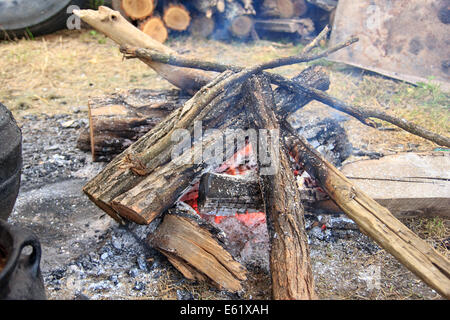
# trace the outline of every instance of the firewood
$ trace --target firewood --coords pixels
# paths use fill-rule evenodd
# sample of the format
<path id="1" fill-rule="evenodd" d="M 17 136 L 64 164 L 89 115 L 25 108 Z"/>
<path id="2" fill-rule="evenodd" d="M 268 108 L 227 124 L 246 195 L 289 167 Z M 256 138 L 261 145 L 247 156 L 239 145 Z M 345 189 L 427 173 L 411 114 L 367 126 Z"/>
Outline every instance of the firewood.
<path id="1" fill-rule="evenodd" d="M 117 93 L 110 96 L 105 96 L 94 98 L 89 101 L 89 128 L 81 132 L 77 142 L 77 147 L 84 151 L 89 151 L 92 153 L 93 161 L 109 161 L 122 152 L 146 133 L 173 111 L 183 105 L 190 97 L 181 93 L 177 90 L 168 90 L 164 91 L 156 90 L 146 90 L 134 89 Z"/>
<path id="2" fill-rule="evenodd" d="M 314 289 L 314 282 L 309 255 L 308 241 L 305 229 L 304 213 L 294 175 L 291 169 L 288 157 L 280 145 L 272 141 L 267 151 L 271 160 L 271 165 L 275 167 L 275 172 L 266 174 L 262 173 L 263 164 L 258 156 L 259 174 L 259 181 L 262 190 L 269 234 L 271 239 L 270 262 L 270 268 L 272 279 L 272 292 L 273 298 L 282 300 L 291 299 L 297 300 L 302 299 L 317 299 Z M 277 117 L 274 112 L 274 103 L 271 90 L 270 83 L 264 76 L 254 77 L 246 83 L 246 112 L 251 126 L 259 129 L 274 130 L 280 130 Z M 258 145 L 254 145 L 252 150 L 258 150 Z"/>
<path id="3" fill-rule="evenodd" d="M 232 35 L 241 38 L 245 38 L 249 36 L 251 32 L 253 27 L 253 23 L 252 18 L 247 15 L 247 12 L 241 4 L 236 1 L 227 4 L 226 9 L 224 15 L 225 19 L 227 20 L 228 28 Z"/>
<path id="4" fill-rule="evenodd" d="M 230 28 L 231 33 L 235 36 L 241 38 L 245 38 L 249 36 L 252 30 L 253 24 L 253 23 L 252 19 L 248 16 L 242 15 L 243 16 L 236 17 L 232 22 Z"/>
<path id="5" fill-rule="evenodd" d="M 122 0 L 121 5 L 122 5 L 122 9 L 125 14 L 132 19 L 136 20 L 145 18 L 151 15 L 155 8 L 155 0 Z"/>
<path id="6" fill-rule="evenodd" d="M 291 18 L 295 16 L 296 9 L 292 0 L 264 0 L 261 6 L 260 10 L 260 14 L 262 17 L 283 18 Z"/>
<path id="7" fill-rule="evenodd" d="M 103 33 L 114 41 L 119 45 L 132 45 L 145 48 L 150 48 L 157 51 L 172 55 L 177 55 L 173 50 L 153 39 L 131 24 L 118 12 L 104 6 L 100 6 L 97 10 L 74 10 L 73 13 L 97 30 Z M 176 67 L 152 61 L 146 61 L 146 63 L 160 75 L 174 85 L 189 92 L 194 93 L 211 80 L 214 75 L 212 75 L 203 71 Z"/>
<path id="8" fill-rule="evenodd" d="M 241 281 L 246 280 L 246 269 L 238 262 L 224 249 L 225 241 L 223 234 L 220 230 L 203 220 L 197 215 L 186 210 L 181 210 L 179 205 L 164 216 L 163 221 L 154 233 L 149 235 L 148 239 L 151 246 L 155 248 L 165 255 L 172 264 L 188 279 L 204 281 L 208 280 L 214 284 L 218 289 L 232 292 L 236 292 L 242 289 Z"/>
<path id="9" fill-rule="evenodd" d="M 310 175 L 315 178 L 333 200 L 351 219 L 357 223 L 361 231 L 366 234 L 392 255 L 427 284 L 446 298 L 450 299 L 450 262 L 427 243 L 416 235 L 392 215 L 390 211 L 380 205 L 358 188 L 337 169 L 327 161 L 303 138 L 299 136 L 287 121 L 282 121 L 281 126 L 286 135 L 283 141 L 287 148 L 295 151 L 297 155 L 297 161 L 301 161 Z"/>
<path id="10" fill-rule="evenodd" d="M 300 19 L 255 19 L 255 27 L 257 30 L 261 30 L 275 32 L 296 33 L 302 36 L 307 36 L 311 34 L 315 31 L 314 24 L 312 20 L 308 18 L 304 18 Z"/>
<path id="11" fill-rule="evenodd" d="M 172 111 L 178 108 L 190 98 L 175 90 L 166 91 L 148 90 L 130 90 L 108 96 L 90 99 L 89 108 L 92 112 L 89 118 L 89 128 L 81 132 L 77 142 L 77 147 L 82 150 L 92 152 L 93 161 L 110 161 L 150 130 Z M 285 117 L 291 113 L 309 103 L 312 99 L 304 94 L 292 92 L 282 87 L 278 87 L 274 92 L 274 96 L 277 111 L 281 117 Z M 322 90 L 327 90 L 329 86 L 329 77 L 327 71 L 321 66 L 310 66 L 291 79 L 301 84 L 310 86 Z M 93 137 L 93 144 L 91 147 L 91 133 Z"/>
<path id="12" fill-rule="evenodd" d="M 429 154 L 415 154 L 409 153 L 384 157 L 378 160 L 363 160 L 350 163 L 339 169 L 354 185 L 387 209 L 396 217 L 401 218 L 414 216 L 427 217 L 450 217 L 450 185 L 449 178 L 434 177 L 434 172 L 450 172 L 449 163 L 450 157 L 441 152 Z M 214 173 L 207 173 L 200 179 L 198 207 L 200 213 L 207 214 L 233 215 L 236 213 L 259 212 L 264 210 L 258 183 L 253 175 L 249 174 L 238 176 Z M 324 198 L 322 193 L 318 193 L 316 189 L 310 189 L 300 188 L 300 196 L 304 207 L 313 212 L 319 209 L 331 213 L 342 213 L 341 209 L 331 200 Z M 289 152 L 294 157 L 299 158 L 295 148 Z M 416 176 L 419 169 L 421 172 L 420 177 Z"/>
<path id="13" fill-rule="evenodd" d="M 157 40 L 158 42 L 163 43 L 167 40 L 168 36 L 168 32 L 166 27 L 162 19 L 158 16 L 153 16 L 140 23 L 139 27 L 144 33 L 148 35 L 153 39 Z"/>
<path id="14" fill-rule="evenodd" d="M 183 31 L 187 29 L 190 23 L 191 19 L 189 11 L 181 4 L 170 4 L 164 11 L 163 19 L 167 27 L 173 30 L 179 31 Z"/>
<path id="15" fill-rule="evenodd" d="M 237 213 L 254 212 L 259 212 L 264 210 L 264 205 L 259 184 L 256 176 L 250 174 L 235 176 L 225 174 L 211 173 L 206 173 L 201 177 L 199 187 L 199 196 L 198 201 L 199 213 L 207 215 L 216 215 L 219 211 L 221 216 L 234 215 Z"/>
<path id="16" fill-rule="evenodd" d="M 210 36 L 213 32 L 215 27 L 215 23 L 214 19 L 205 17 L 206 16 L 195 16 L 193 18 L 189 28 L 191 34 L 195 37 L 206 38 Z"/>
<path id="17" fill-rule="evenodd" d="M 176 199 L 199 173 L 195 170 L 195 166 L 184 166 L 171 161 L 171 151 L 176 142 L 172 141 L 172 133 L 179 129 L 188 129 L 192 134 L 194 122 L 203 120 L 203 126 L 215 128 L 220 121 L 224 122 L 227 114 L 233 119 L 234 110 L 240 110 L 241 106 L 236 103 L 236 99 L 240 92 L 240 86 L 237 85 L 229 89 L 227 85 L 239 78 L 239 74 L 228 78 L 230 73 L 225 73 L 206 86 L 184 105 L 183 109 L 178 109 L 171 113 L 168 117 L 112 161 L 108 166 L 85 186 L 83 190 L 89 196 L 91 200 L 113 217 L 117 219 L 120 215 L 139 223 L 148 223 L 173 204 Z M 187 179 L 182 179 L 181 171 L 179 175 L 167 174 L 176 170 L 184 170 Z M 140 192 L 144 189 L 154 196 L 145 198 L 145 194 Z M 152 206 L 147 206 L 151 199 L 160 199 L 154 202 Z M 162 186 L 160 190 L 150 189 L 154 183 L 153 187 Z M 152 181 L 152 184 L 146 184 L 145 181 Z M 199 169 L 202 163 L 196 165 Z M 172 179 L 171 183 L 165 179 Z M 152 172 L 157 168 L 157 172 Z M 115 211 L 112 207 L 113 202 Z M 163 172 L 167 172 L 164 176 Z"/>

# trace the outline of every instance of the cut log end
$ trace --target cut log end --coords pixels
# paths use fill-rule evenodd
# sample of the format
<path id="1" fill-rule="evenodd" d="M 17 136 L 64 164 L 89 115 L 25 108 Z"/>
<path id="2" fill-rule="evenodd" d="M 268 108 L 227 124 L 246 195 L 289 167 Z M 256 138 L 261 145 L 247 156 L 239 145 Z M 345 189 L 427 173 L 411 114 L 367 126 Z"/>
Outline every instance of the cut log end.
<path id="1" fill-rule="evenodd" d="M 214 30 L 215 26 L 215 23 L 213 19 L 205 17 L 206 16 L 199 16 L 194 18 L 193 18 L 192 22 L 190 26 L 190 32 L 193 36 L 202 38 L 206 38 L 212 34 Z"/>
<path id="2" fill-rule="evenodd" d="M 167 27 L 174 30 L 179 31 L 183 31 L 187 29 L 190 23 L 191 18 L 188 10 L 184 6 L 180 5 L 171 5 L 165 10 L 164 14 L 163 19 Z"/>
<path id="3" fill-rule="evenodd" d="M 154 0 L 122 0 L 121 6 L 123 11 L 126 15 L 132 19 L 136 20 L 145 18 L 151 15 L 153 12 L 155 8 L 155 4 Z"/>
<path id="4" fill-rule="evenodd" d="M 231 22 L 230 30 L 234 36 L 236 36 L 240 38 L 244 38 L 249 36 L 252 30 L 253 24 L 253 20 L 249 17 L 244 15 L 238 17 L 234 19 L 232 23 Z"/>
<path id="5" fill-rule="evenodd" d="M 168 36 L 168 31 L 161 18 L 156 16 L 148 19 L 142 23 L 140 24 L 140 28 L 143 32 L 151 37 L 161 43 L 163 43 L 167 40 Z"/>

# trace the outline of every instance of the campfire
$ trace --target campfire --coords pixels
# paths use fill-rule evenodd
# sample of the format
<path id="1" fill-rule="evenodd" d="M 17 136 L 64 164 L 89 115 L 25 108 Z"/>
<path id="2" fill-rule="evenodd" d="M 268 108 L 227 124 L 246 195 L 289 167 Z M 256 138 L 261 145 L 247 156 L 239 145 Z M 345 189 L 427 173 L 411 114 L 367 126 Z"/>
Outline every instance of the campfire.
<path id="1" fill-rule="evenodd" d="M 247 224 L 266 220 L 271 245 L 270 262 L 273 299 L 316 299 L 303 214 L 303 201 L 310 192 L 302 192 L 298 180 L 321 196 L 328 196 L 369 236 L 429 285 L 445 297 L 450 298 L 450 262 L 412 232 L 383 207 L 356 187 L 301 136 L 287 120 L 287 116 L 314 99 L 360 120 L 364 125 L 377 126 L 373 118 L 386 121 L 407 131 L 444 146 L 450 146 L 450 140 L 409 122 L 375 110 L 353 106 L 328 95 L 329 77 L 321 67 L 309 67 L 293 79 L 288 79 L 266 70 L 292 64 L 317 60 L 352 44 L 357 41 L 355 37 L 318 53 L 312 53 L 328 32 L 326 28 L 296 56 L 281 58 L 248 68 L 185 58 L 136 29 L 115 11 L 100 6 L 99 11 L 83 10 L 74 12 L 94 28 L 104 33 L 119 44 L 126 58 L 138 58 L 188 95 L 181 99 L 161 98 L 167 103 L 156 108 L 154 103 L 143 103 L 137 115 L 125 107 L 106 108 L 90 105 L 90 133 L 83 140 L 89 142 L 93 157 L 111 157 L 111 162 L 83 188 L 91 201 L 120 223 L 149 224 L 157 218 L 163 220 L 156 231 L 148 235 L 148 242 L 163 254 L 186 278 L 210 282 L 219 288 L 234 292 L 242 290 L 242 283 L 247 277 L 246 269 L 225 249 L 226 236 L 218 227 L 201 218 L 212 213 L 217 223 L 225 216 L 233 216 Z M 107 137 L 97 128 L 106 127 L 111 119 L 118 119 Z M 234 139 L 226 139 L 226 132 L 234 132 Z M 234 142 L 239 138 L 244 142 L 240 145 Z M 202 134 L 197 134 L 200 122 Z M 113 131 L 117 139 L 110 140 Z M 305 178 L 304 171 L 311 176 Z"/>

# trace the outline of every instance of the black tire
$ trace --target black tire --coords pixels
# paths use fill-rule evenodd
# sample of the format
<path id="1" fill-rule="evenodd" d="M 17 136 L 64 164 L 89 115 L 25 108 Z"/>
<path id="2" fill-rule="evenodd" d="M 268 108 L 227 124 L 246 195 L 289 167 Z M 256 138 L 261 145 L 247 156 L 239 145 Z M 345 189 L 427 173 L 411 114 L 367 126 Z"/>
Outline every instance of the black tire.
<path id="1" fill-rule="evenodd" d="M 21 131 L 11 113 L 4 105 L 0 103 L 0 219 L 7 220 L 13 208 L 19 191 L 22 166 L 22 138 Z"/>
<path id="2" fill-rule="evenodd" d="M 31 37 L 47 34 L 66 28 L 66 22 L 70 15 L 67 12 L 67 8 L 72 5 L 76 5 L 84 9 L 89 0 L 41 0 L 32 2 L 28 0 L 0 0 L 0 39 L 5 39 L 9 40 L 14 38 Z M 25 12 L 22 10 L 25 6 L 29 9 Z M 17 17 L 12 18 L 16 11 Z M 16 28 L 19 23 L 21 28 Z M 2 14 L 2 6 L 4 10 Z"/>

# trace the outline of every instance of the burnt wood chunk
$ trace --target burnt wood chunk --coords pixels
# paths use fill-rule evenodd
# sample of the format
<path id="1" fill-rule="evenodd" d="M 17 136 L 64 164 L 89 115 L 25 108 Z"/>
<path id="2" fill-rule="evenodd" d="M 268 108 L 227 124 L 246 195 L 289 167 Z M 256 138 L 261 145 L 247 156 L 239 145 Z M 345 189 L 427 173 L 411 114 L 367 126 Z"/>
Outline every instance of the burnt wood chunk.
<path id="1" fill-rule="evenodd" d="M 234 292 L 242 290 L 241 282 L 246 280 L 246 269 L 238 262 L 224 249 L 225 241 L 224 235 L 220 230 L 203 220 L 197 215 L 186 210 L 180 204 L 175 208 L 171 209 L 164 217 L 163 221 L 154 233 L 149 235 L 148 240 L 151 245 L 165 255 L 168 259 L 187 279 L 212 282 L 218 289 Z"/>
<path id="2" fill-rule="evenodd" d="M 233 215 L 237 213 L 254 212 L 262 211 L 264 208 L 261 192 L 256 175 L 250 174 L 234 176 L 225 174 L 211 173 L 207 173 L 200 178 L 198 205 L 200 213 L 205 214 L 226 216 L 227 215 Z"/>
<path id="3" fill-rule="evenodd" d="M 310 263 L 308 242 L 305 229 L 304 212 L 300 200 L 300 196 L 287 154 L 276 142 L 272 141 L 268 146 L 267 154 L 271 157 L 271 164 L 276 166 L 276 171 L 271 173 L 269 169 L 264 175 L 262 171 L 264 166 L 260 157 L 258 157 L 259 173 L 259 182 L 263 194 L 269 234 L 271 241 L 270 264 L 272 279 L 273 299 L 313 299 L 317 297 L 314 288 L 314 280 Z M 247 116 L 251 127 L 256 129 L 275 130 L 281 130 L 274 110 L 275 106 L 270 82 L 263 76 L 254 76 L 245 84 L 245 94 Z M 258 145 L 254 145 L 252 150 L 258 150 Z"/>

